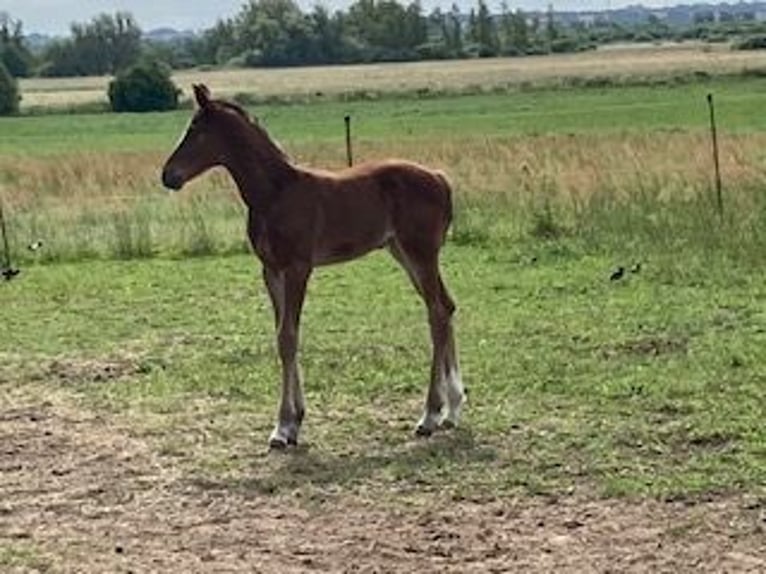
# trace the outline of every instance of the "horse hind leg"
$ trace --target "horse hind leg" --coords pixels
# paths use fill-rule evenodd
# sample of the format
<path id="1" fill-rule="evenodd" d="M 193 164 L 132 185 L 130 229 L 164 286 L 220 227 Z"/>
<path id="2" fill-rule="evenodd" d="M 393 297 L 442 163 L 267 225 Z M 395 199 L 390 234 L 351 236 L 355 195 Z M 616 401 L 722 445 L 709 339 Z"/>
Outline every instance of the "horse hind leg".
<path id="1" fill-rule="evenodd" d="M 463 384 L 459 365 L 453 324 L 452 320 L 456 307 L 439 273 L 438 280 L 439 294 L 443 307 L 448 310 L 448 318 L 446 324 L 446 342 L 443 365 L 447 399 L 447 413 L 441 424 L 446 428 L 453 428 L 458 425 L 462 407 L 466 400 L 466 392 Z"/>
<path id="2" fill-rule="evenodd" d="M 436 254 L 423 260 L 408 255 L 401 245 L 395 242 L 390 245 L 390 252 L 404 267 L 417 290 L 426 303 L 433 348 L 433 353 L 429 386 L 426 398 L 424 412 L 416 427 L 416 433 L 420 435 L 429 435 L 442 425 L 452 427 L 457 424 L 464 399 L 464 391 L 460 378 L 451 319 L 455 306 L 445 288 L 438 269 L 438 258 Z M 444 413 L 445 402 L 447 407 L 446 417 Z"/>
<path id="3" fill-rule="evenodd" d="M 445 358 L 444 368 L 446 380 L 447 405 L 448 409 L 446 416 L 442 422 L 442 426 L 446 428 L 453 428 L 458 425 L 462 408 L 466 400 L 466 392 L 463 384 L 458 361 L 453 327 L 451 321 L 448 326 L 447 347 Z"/>

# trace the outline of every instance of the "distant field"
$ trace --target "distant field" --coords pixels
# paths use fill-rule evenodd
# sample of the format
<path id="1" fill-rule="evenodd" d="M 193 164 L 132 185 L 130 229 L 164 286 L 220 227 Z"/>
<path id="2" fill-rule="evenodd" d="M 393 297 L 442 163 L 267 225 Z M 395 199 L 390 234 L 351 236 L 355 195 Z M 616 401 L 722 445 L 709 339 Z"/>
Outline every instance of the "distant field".
<path id="1" fill-rule="evenodd" d="M 388 98 L 380 100 L 347 102 L 329 101 L 306 104 L 262 104 L 249 108 L 267 127 L 271 134 L 293 152 L 302 147 L 327 147 L 327 143 L 343 144 L 343 115 L 352 114 L 355 138 L 371 145 L 405 145 L 411 141 L 435 139 L 441 141 L 477 137 L 581 133 L 604 133 L 688 130 L 706 130 L 708 125 L 707 93 L 715 93 L 721 130 L 752 133 L 766 129 L 766 114 L 762 113 L 766 84 L 766 78 L 712 79 L 683 85 L 641 87 L 577 88 L 430 98 Z M 136 114 L 64 114 L 2 119 L 3 136 L 0 140 L 0 156 L 20 154 L 27 157 L 55 153 L 168 151 L 190 118 L 189 109 L 170 113 Z M 225 96 L 226 90 L 211 82 L 215 96 Z"/>
<path id="2" fill-rule="evenodd" d="M 766 68 L 766 51 L 731 51 L 727 45 L 686 43 L 668 45 L 618 46 L 580 54 L 535 57 L 323 67 L 282 69 L 187 71 L 175 73 L 175 80 L 187 95 L 193 82 L 207 82 L 223 95 L 250 94 L 262 98 L 336 96 L 342 94 L 405 92 L 427 90 L 438 93 L 471 90 L 491 90 L 516 86 L 559 83 L 567 79 L 583 80 L 607 77 L 617 80 L 661 75 L 670 76 L 682 73 L 733 74 Z M 34 79 L 21 80 L 22 108 L 63 107 L 105 101 L 108 77 L 92 78 Z"/>

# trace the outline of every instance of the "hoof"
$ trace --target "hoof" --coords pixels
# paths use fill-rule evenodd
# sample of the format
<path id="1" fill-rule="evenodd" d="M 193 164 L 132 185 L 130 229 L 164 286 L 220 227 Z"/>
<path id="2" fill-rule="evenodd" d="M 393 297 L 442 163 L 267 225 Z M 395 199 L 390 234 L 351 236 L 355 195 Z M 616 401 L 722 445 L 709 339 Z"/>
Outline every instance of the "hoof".
<path id="1" fill-rule="evenodd" d="M 279 437 L 271 437 L 268 444 L 270 450 L 284 450 L 288 447 L 288 442 L 284 439 Z"/>
<path id="2" fill-rule="evenodd" d="M 415 435 L 421 437 L 429 437 L 434 433 L 434 429 L 428 427 L 422 424 L 417 424 L 415 431 Z"/>
<path id="3" fill-rule="evenodd" d="M 457 428 L 458 424 L 457 421 L 449 418 L 445 418 L 440 424 L 440 428 L 446 430 L 451 430 Z"/>
<path id="4" fill-rule="evenodd" d="M 426 437 L 430 436 L 439 428 L 442 417 L 441 413 L 426 412 L 416 426 L 415 433 L 418 436 Z"/>
<path id="5" fill-rule="evenodd" d="M 283 429 L 277 428 L 272 433 L 269 439 L 269 450 L 283 450 L 291 446 L 297 446 L 297 431 L 292 432 L 288 432 Z"/>
<path id="6" fill-rule="evenodd" d="M 298 443 L 295 439 L 286 439 L 276 437 L 272 437 L 269 441 L 269 450 L 285 450 L 289 447 L 296 447 Z"/>
<path id="7" fill-rule="evenodd" d="M 450 409 L 445 417 L 440 424 L 440 428 L 445 429 L 453 429 L 458 427 L 461 413 L 461 403 L 455 407 Z"/>

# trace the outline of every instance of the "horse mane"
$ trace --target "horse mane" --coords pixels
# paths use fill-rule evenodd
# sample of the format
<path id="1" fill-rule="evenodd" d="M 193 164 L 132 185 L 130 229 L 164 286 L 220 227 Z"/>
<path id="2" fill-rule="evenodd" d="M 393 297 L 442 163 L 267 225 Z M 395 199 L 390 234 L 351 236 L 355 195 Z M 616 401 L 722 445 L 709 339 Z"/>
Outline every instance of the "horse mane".
<path id="1" fill-rule="evenodd" d="M 247 111 L 239 105 L 233 102 L 228 101 L 224 100 L 217 100 L 217 103 L 223 107 L 235 112 L 250 123 L 257 123 L 257 121 L 253 121 L 253 119 Z"/>
<path id="2" fill-rule="evenodd" d="M 247 125 L 270 145 L 283 161 L 289 162 L 290 158 L 278 143 L 272 139 L 266 131 L 260 124 L 257 119 L 255 119 L 242 107 L 236 103 L 224 100 L 218 100 L 215 102 L 222 107 L 233 112 L 246 122 Z"/>

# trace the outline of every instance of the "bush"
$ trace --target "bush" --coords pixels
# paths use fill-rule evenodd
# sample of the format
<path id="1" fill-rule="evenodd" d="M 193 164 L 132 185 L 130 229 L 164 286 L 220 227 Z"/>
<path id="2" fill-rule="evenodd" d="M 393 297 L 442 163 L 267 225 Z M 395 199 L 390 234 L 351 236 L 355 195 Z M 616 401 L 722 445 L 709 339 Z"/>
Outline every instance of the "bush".
<path id="1" fill-rule="evenodd" d="M 0 61 L 0 116 L 14 114 L 18 112 L 20 98 L 18 90 L 18 85 L 16 80 L 9 72 L 3 63 Z"/>
<path id="2" fill-rule="evenodd" d="M 756 35 L 750 36 L 739 41 L 734 44 L 733 48 L 737 50 L 753 50 L 766 49 L 766 34 Z"/>
<path id="3" fill-rule="evenodd" d="M 423 60 L 442 60 L 457 57 L 454 51 L 449 48 L 444 41 L 430 41 L 416 46 L 415 50 L 417 54 L 417 58 Z"/>
<path id="4" fill-rule="evenodd" d="M 112 110 L 116 112 L 140 112 L 172 110 L 177 108 L 180 91 L 172 81 L 169 68 L 158 62 L 150 62 L 136 65 L 119 74 L 109 85 L 108 96 Z"/>
<path id="5" fill-rule="evenodd" d="M 566 36 L 557 38 L 552 41 L 550 47 L 552 53 L 560 54 L 565 53 L 573 53 L 583 51 L 584 48 L 576 37 L 569 37 Z"/>

